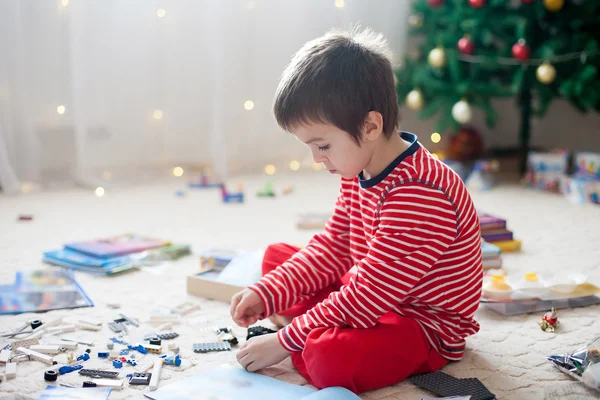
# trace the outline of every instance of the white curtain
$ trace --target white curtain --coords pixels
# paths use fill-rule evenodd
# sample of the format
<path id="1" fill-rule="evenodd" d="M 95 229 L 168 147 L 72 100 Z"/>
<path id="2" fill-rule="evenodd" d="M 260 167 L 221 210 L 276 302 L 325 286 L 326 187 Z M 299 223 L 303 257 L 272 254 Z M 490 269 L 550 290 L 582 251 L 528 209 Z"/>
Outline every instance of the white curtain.
<path id="1" fill-rule="evenodd" d="M 109 170 L 141 171 L 150 167 L 168 167 L 176 165 L 210 165 L 219 174 L 260 171 L 265 164 L 286 165 L 293 159 L 304 159 L 309 153 L 289 135 L 280 131 L 274 121 L 271 110 L 273 95 L 281 72 L 295 51 L 306 41 L 321 35 L 331 28 L 372 27 L 386 36 L 398 63 L 405 40 L 409 2 L 381 0 L 115 0 L 3 0 L 0 4 L 0 185 L 6 191 L 17 190 L 21 182 L 44 182 L 54 179 L 82 179 Z"/>

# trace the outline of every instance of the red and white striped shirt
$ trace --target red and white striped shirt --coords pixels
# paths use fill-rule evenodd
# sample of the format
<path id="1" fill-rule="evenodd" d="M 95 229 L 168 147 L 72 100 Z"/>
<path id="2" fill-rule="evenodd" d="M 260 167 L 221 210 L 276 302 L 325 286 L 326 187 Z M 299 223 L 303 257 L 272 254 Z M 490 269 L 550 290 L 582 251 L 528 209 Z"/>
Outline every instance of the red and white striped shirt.
<path id="1" fill-rule="evenodd" d="M 381 316 L 390 311 L 415 319 L 419 323 L 432 346 L 447 360 L 461 360 L 464 350 L 466 337 L 479 331 L 479 325 L 473 317 L 480 300 L 483 276 L 479 221 L 474 205 L 461 179 L 447 166 L 435 158 L 419 144 L 415 135 L 402 131 L 401 137 L 412 144 L 388 168 L 375 178 L 364 180 L 360 178 L 342 179 L 341 190 L 334 211 L 323 232 L 314 236 L 307 246 L 250 288 L 259 294 L 265 306 L 264 318 L 275 314 L 309 297 L 317 291 L 333 283 L 355 266 L 356 270 L 349 283 L 278 332 L 279 341 L 289 351 L 302 351 L 308 335 L 316 327 L 349 327 L 363 329 L 373 327 Z"/>

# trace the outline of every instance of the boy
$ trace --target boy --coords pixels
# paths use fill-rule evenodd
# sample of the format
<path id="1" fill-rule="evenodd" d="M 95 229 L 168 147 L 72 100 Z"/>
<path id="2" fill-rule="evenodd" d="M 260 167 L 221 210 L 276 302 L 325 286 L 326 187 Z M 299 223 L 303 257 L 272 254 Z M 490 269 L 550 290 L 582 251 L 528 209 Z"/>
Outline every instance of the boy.
<path id="1" fill-rule="evenodd" d="M 239 363 L 251 372 L 277 363 L 291 355 L 293 365 L 316 388 L 342 386 L 357 393 L 397 383 L 411 375 L 438 370 L 451 360 L 461 360 L 465 346 L 465 338 L 480 329 L 473 317 L 480 300 L 483 276 L 479 224 L 475 208 L 460 178 L 419 144 L 415 135 L 405 132 L 397 133 L 398 113 L 393 71 L 382 36 L 368 30 L 355 34 L 331 32 L 304 45 L 284 71 L 276 95 L 274 111 L 278 124 L 309 146 L 315 162 L 321 163 L 332 173 L 341 175 L 341 191 L 324 233 L 315 235 L 304 250 L 281 244 L 269 247 L 264 257 L 262 280 L 232 297 L 231 316 L 238 325 L 246 327 L 268 316 L 285 326 L 276 333 L 253 338 L 243 345 L 237 355 Z"/>

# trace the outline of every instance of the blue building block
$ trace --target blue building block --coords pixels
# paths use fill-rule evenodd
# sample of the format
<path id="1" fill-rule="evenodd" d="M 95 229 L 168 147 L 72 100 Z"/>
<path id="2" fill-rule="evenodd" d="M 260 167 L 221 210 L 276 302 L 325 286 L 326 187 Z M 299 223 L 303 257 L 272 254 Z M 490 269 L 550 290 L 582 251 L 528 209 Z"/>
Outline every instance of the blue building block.
<path id="1" fill-rule="evenodd" d="M 112 337 L 111 340 L 115 343 L 123 344 L 125 343 L 124 341 L 119 339 L 115 337 Z"/>
<path id="2" fill-rule="evenodd" d="M 83 354 L 77 357 L 77 361 L 86 361 L 90 359 L 90 357 L 88 353 L 83 353 Z"/>
<path id="3" fill-rule="evenodd" d="M 72 372 L 83 368 L 83 365 L 77 365 L 75 366 L 64 366 L 60 368 L 59 369 L 59 374 L 64 374 Z"/>
<path id="4" fill-rule="evenodd" d="M 109 356 L 109 352 L 98 352 L 98 358 L 108 358 Z"/>
<path id="5" fill-rule="evenodd" d="M 120 355 L 127 355 L 129 354 L 129 350 L 128 349 L 124 349 L 120 351 Z"/>
<path id="6" fill-rule="evenodd" d="M 177 355 L 169 357 L 167 355 L 163 355 L 159 358 L 163 358 L 164 360 L 164 364 L 169 365 L 180 366 L 181 364 L 181 360 L 180 355 Z"/>
<path id="7" fill-rule="evenodd" d="M 129 359 L 128 358 L 127 363 L 132 365 L 133 366 L 137 366 L 137 362 L 135 360 Z"/>
<path id="8" fill-rule="evenodd" d="M 147 350 L 141 345 L 136 346 L 128 345 L 128 349 L 133 350 L 135 350 L 143 354 L 147 354 Z"/>
<path id="9" fill-rule="evenodd" d="M 115 368 L 122 368 L 123 364 L 122 361 L 118 360 L 113 360 L 113 362 L 112 363 Z"/>

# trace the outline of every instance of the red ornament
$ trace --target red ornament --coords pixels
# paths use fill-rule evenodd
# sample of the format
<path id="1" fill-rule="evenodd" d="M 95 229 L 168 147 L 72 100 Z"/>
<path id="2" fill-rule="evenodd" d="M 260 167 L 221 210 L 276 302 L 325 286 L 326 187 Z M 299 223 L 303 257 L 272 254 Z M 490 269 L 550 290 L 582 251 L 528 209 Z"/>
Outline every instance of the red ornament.
<path id="1" fill-rule="evenodd" d="M 528 59 L 530 55 L 530 48 L 526 45 L 524 40 L 522 39 L 517 43 L 512 46 L 512 53 L 515 58 L 523 61 Z"/>
<path id="2" fill-rule="evenodd" d="M 486 1 L 484 0 L 469 0 L 469 3 L 471 7 L 476 8 L 481 8 L 485 6 Z"/>
<path id="3" fill-rule="evenodd" d="M 534 2 L 536 0 L 522 0 L 522 3 L 525 4 L 530 4 Z"/>
<path id="4" fill-rule="evenodd" d="M 554 332 L 554 331 L 559 323 L 557 315 L 555 308 L 552 308 L 550 312 L 548 312 L 543 316 L 542 320 L 539 324 L 542 330 L 545 331 L 549 331 Z"/>
<path id="5" fill-rule="evenodd" d="M 466 127 L 462 127 L 456 134 L 452 136 L 449 145 L 447 152 L 448 158 L 456 161 L 463 162 L 480 158 L 483 152 L 483 141 L 479 132 L 473 128 Z"/>
<path id="6" fill-rule="evenodd" d="M 464 54 L 473 54 L 475 46 L 473 41 L 468 37 L 462 37 L 458 42 L 457 46 L 460 52 Z"/>
<path id="7" fill-rule="evenodd" d="M 427 0 L 428 5 L 432 8 L 437 8 L 441 6 L 444 2 L 444 0 Z"/>

